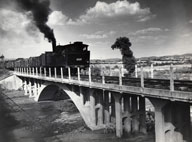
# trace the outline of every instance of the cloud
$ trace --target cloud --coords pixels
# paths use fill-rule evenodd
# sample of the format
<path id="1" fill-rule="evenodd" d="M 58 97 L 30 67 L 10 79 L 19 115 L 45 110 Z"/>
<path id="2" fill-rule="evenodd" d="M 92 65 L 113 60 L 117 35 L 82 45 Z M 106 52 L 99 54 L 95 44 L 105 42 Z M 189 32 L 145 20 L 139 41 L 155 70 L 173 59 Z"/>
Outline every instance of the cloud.
<path id="1" fill-rule="evenodd" d="M 149 43 L 152 45 L 159 45 L 164 43 L 167 39 L 168 38 L 167 33 L 170 30 L 168 29 L 163 29 L 155 27 L 151 27 L 149 28 L 143 29 L 135 31 L 136 32 L 128 33 L 128 35 L 130 38 L 131 39 L 136 43 L 141 43 L 139 44 L 147 45 Z"/>
<path id="2" fill-rule="evenodd" d="M 140 8 L 140 4 L 137 2 L 136 2 L 132 4 L 125 0 L 123 1 L 117 1 L 113 3 L 107 4 L 108 3 L 98 1 L 95 6 L 96 7 L 91 8 L 87 10 L 86 16 L 95 18 L 98 17 L 113 17 L 123 15 L 138 15 L 136 14 L 143 15 L 151 13 L 149 12 L 151 11 L 147 8 L 148 9 L 142 9 Z"/>
<path id="3" fill-rule="evenodd" d="M 188 22 L 192 24 L 192 20 L 191 20 Z"/>
<path id="4" fill-rule="evenodd" d="M 53 11 L 49 16 L 49 18 L 47 24 L 50 25 L 57 25 L 55 26 L 60 25 L 61 26 L 66 24 L 68 22 L 69 18 L 62 13 L 62 11 Z"/>
<path id="5" fill-rule="evenodd" d="M 62 11 L 54 11 L 49 15 L 47 24 L 51 26 L 56 26 L 71 25 L 80 25 L 84 23 L 86 22 L 84 22 L 79 20 L 79 19 L 75 21 L 74 21 L 70 18 L 63 14 Z"/>
<path id="6" fill-rule="evenodd" d="M 83 37 L 87 39 L 101 39 L 108 38 L 108 37 L 113 35 L 116 33 L 113 31 L 109 31 L 111 32 L 106 33 L 103 31 L 98 31 L 98 32 L 91 34 L 82 34 L 79 36 Z"/>
<path id="7" fill-rule="evenodd" d="M 38 37 L 38 33 L 36 28 L 33 24 L 27 17 L 26 15 L 18 12 L 6 9 L 0 9 L 0 18 L 1 16 L 0 25 L 0 36 L 4 38 L 5 39 L 9 39 L 7 40 L 14 39 L 21 39 L 29 35 L 33 37 Z M 29 14 L 28 12 L 27 14 Z"/>
<path id="8" fill-rule="evenodd" d="M 0 18 L 1 16 L 0 25 L 1 29 L 8 32 L 9 31 L 15 32 L 16 33 L 20 33 L 24 27 L 25 27 L 28 22 L 29 24 L 29 22 L 24 15 L 10 10 L 2 9 L 0 11 Z"/>
<path id="9" fill-rule="evenodd" d="M 137 20 L 139 22 L 144 22 L 156 17 L 156 15 L 148 15 L 150 16 L 145 16 Z"/>
<path id="10" fill-rule="evenodd" d="M 169 31 L 169 29 L 164 29 L 152 27 L 144 29 L 142 29 L 135 32 L 129 33 L 127 34 L 130 36 L 141 36 L 149 34 L 153 34 L 156 33 Z"/>
<path id="11" fill-rule="evenodd" d="M 180 35 L 180 37 L 185 38 L 192 37 L 192 33 L 184 33 Z"/>
<path id="12" fill-rule="evenodd" d="M 93 23 L 98 23 L 114 21 L 118 21 L 123 22 L 120 20 L 124 19 L 126 21 L 130 19 L 136 22 L 144 22 L 149 20 L 155 17 L 156 16 L 152 14 L 149 8 L 141 8 L 139 2 L 131 3 L 129 1 L 125 0 L 122 1 L 118 0 L 118 1 L 111 3 L 109 3 L 109 4 L 105 2 L 97 1 L 94 7 L 91 7 L 86 10 L 85 14 L 84 14 L 80 16 L 76 19 L 72 19 L 66 16 L 60 11 L 53 11 L 51 15 L 49 17 L 49 22 L 47 23 L 54 25 L 79 25 Z"/>
<path id="13" fill-rule="evenodd" d="M 89 23 L 98 19 L 103 19 L 107 18 L 112 19 L 120 17 L 133 18 L 134 18 L 138 21 L 145 21 L 150 19 L 155 16 L 153 15 L 152 15 L 149 8 L 141 8 L 139 2 L 131 3 L 126 0 L 120 1 L 119 0 L 115 2 L 108 4 L 107 3 L 98 1 L 94 7 L 88 9 L 84 15 L 80 16 L 77 22 L 85 23 Z"/>
<path id="14" fill-rule="evenodd" d="M 8 9 L 15 7 L 15 1 L 13 0 L 0 0 L 0 8 L 10 8 Z"/>
<path id="15" fill-rule="evenodd" d="M 42 42 L 44 41 L 43 36 L 28 18 L 26 14 L 11 10 L 5 9 L 0 9 L 0 18 L 1 16 L 0 25 L 0 47 L 1 51 L 0 52 L 4 54 L 6 58 L 14 58 L 23 57 L 36 56 L 45 51 L 45 48 L 49 47 L 49 43 L 47 42 Z M 31 13 L 26 13 L 29 14 Z"/>

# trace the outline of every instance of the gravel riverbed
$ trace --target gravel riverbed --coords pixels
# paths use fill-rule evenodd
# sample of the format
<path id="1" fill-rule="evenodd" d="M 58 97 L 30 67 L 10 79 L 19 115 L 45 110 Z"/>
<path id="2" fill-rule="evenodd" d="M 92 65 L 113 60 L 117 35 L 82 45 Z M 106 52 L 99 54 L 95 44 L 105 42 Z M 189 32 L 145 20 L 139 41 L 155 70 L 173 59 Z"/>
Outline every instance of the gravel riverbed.
<path id="1" fill-rule="evenodd" d="M 0 142 L 154 142 L 154 134 L 146 135 L 141 135 L 127 138 L 125 137 L 120 139 L 116 137 L 114 133 L 105 134 L 103 130 L 97 131 L 92 131 L 87 128 L 82 118 L 74 104 L 70 100 L 50 101 L 40 102 L 36 102 L 31 98 L 24 96 L 24 91 L 10 91 L 1 89 L 0 92 L 0 138 Z"/>

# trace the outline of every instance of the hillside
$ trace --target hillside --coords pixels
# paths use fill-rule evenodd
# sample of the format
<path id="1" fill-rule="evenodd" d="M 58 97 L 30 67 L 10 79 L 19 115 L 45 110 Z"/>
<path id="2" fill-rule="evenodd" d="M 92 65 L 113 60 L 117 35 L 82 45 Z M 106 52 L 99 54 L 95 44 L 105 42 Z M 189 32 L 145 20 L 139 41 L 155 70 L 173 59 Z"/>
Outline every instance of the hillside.
<path id="1" fill-rule="evenodd" d="M 12 76 L 12 72 L 9 71 L 5 69 L 0 69 L 0 80 L 4 79 L 10 76 L 11 74 Z"/>
<path id="2" fill-rule="evenodd" d="M 103 63 L 101 64 L 110 63 L 116 63 L 121 62 L 121 59 L 119 58 L 112 58 L 110 59 L 94 59 L 90 61 L 92 65 L 93 64 L 97 64 L 100 63 L 98 64 Z"/>

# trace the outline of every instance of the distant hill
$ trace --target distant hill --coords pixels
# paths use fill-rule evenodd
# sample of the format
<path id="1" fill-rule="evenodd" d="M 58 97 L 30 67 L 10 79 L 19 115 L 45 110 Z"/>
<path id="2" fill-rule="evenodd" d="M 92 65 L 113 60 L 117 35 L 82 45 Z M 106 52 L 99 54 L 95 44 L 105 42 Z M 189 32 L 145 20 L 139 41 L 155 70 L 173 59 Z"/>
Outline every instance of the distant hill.
<path id="1" fill-rule="evenodd" d="M 101 64 L 113 63 L 117 63 L 122 61 L 122 59 L 118 58 L 112 58 L 108 59 L 92 59 L 90 62 L 93 64 L 98 64 L 103 63 Z"/>
<path id="2" fill-rule="evenodd" d="M 192 57 L 192 53 L 185 53 L 187 54 L 176 55 L 172 55 L 158 56 L 154 56 L 144 57 L 136 58 L 141 60 L 152 59 L 158 59 L 162 58 L 160 59 L 167 58 L 181 58 L 188 57 Z"/>
<path id="3" fill-rule="evenodd" d="M 187 54 L 176 55 L 172 55 L 158 56 L 154 56 L 144 57 L 136 58 L 136 60 L 142 60 L 140 61 L 144 60 L 144 61 L 148 60 L 152 61 L 157 60 L 192 60 L 192 53 L 185 53 Z M 122 59 L 118 58 L 112 58 L 108 59 L 92 59 L 91 62 L 93 64 L 99 64 L 103 63 L 101 64 L 114 63 L 118 63 L 122 61 Z"/>

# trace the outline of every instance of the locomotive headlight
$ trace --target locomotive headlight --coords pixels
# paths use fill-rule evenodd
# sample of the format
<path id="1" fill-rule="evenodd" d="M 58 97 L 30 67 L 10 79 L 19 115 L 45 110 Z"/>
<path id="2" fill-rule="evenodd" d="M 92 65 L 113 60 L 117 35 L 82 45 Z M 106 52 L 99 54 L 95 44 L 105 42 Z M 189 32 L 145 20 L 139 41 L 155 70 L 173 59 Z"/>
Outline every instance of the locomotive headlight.
<path id="1" fill-rule="evenodd" d="M 82 58 L 76 58 L 76 61 L 82 61 Z"/>

